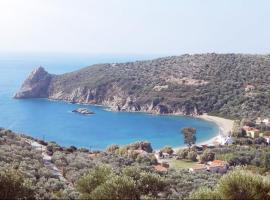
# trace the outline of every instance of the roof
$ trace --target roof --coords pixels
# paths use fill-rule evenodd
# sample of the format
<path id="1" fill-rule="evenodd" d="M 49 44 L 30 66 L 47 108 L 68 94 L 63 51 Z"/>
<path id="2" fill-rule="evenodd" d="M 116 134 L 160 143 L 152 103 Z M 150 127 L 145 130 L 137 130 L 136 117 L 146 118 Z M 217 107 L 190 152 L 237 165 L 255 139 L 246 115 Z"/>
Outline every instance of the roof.
<path id="1" fill-rule="evenodd" d="M 211 166 L 223 166 L 227 164 L 227 162 L 222 160 L 214 160 L 207 163 Z"/>
<path id="2" fill-rule="evenodd" d="M 246 131 L 259 131 L 259 130 L 253 127 L 245 126 L 243 126 L 243 129 Z"/>
<path id="3" fill-rule="evenodd" d="M 154 168 L 156 171 L 161 172 L 166 172 L 169 170 L 167 168 L 162 166 L 163 165 L 155 165 Z"/>
<path id="4" fill-rule="evenodd" d="M 207 167 L 203 164 L 198 164 L 194 165 L 191 169 L 195 170 L 198 169 L 196 170 L 200 169 L 204 169 Z"/>

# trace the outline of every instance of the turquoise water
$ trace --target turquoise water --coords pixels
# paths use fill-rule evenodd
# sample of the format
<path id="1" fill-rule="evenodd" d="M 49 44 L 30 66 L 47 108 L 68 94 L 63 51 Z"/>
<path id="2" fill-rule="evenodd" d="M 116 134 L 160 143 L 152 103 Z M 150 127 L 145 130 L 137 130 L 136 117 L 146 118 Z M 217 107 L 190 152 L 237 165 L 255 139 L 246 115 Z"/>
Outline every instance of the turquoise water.
<path id="1" fill-rule="evenodd" d="M 60 144 L 65 146 L 74 145 L 80 147 L 85 147 L 95 149 L 103 149 L 110 144 L 125 144 L 136 141 L 143 140 L 149 140 L 154 148 L 160 148 L 166 145 L 174 146 L 179 146 L 183 145 L 183 139 L 180 133 L 181 128 L 191 126 L 197 128 L 197 142 L 206 140 L 214 136 L 218 131 L 218 127 L 213 123 L 198 119 L 188 117 L 172 116 L 160 116 L 141 113 L 113 112 L 106 111 L 104 107 L 96 106 L 83 106 L 62 102 L 50 101 L 43 99 L 37 99 L 15 100 L 12 97 L 23 81 L 34 68 L 41 65 L 51 73 L 59 74 L 75 70 L 94 63 L 115 62 L 129 61 L 147 58 L 140 56 L 99 56 L 63 55 L 59 56 L 41 55 L 18 55 L 0 56 L 0 126 L 11 129 L 15 131 L 51 141 L 55 141 Z M 70 112 L 79 107 L 88 107 L 96 113 L 95 115 L 84 116 Z"/>

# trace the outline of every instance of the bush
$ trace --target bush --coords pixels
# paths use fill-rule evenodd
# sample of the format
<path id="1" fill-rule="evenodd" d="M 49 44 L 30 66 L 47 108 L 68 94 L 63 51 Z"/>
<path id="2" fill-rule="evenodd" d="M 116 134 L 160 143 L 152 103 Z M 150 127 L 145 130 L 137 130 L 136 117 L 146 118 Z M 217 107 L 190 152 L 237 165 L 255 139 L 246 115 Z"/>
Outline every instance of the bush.
<path id="1" fill-rule="evenodd" d="M 91 171 L 80 179 L 77 184 L 77 188 L 80 193 L 82 198 L 87 199 L 139 199 L 141 195 L 157 197 L 159 192 L 163 191 L 166 185 L 164 179 L 160 175 L 153 173 L 144 171 L 137 167 L 126 167 L 121 171 L 115 172 L 108 168 L 103 166 L 100 166 Z"/>
<path id="2" fill-rule="evenodd" d="M 180 151 L 179 149 L 177 153 L 176 153 L 178 158 L 181 159 L 186 159 L 189 151 L 188 149 L 180 149 Z"/>
<path id="3" fill-rule="evenodd" d="M 120 146 L 113 144 L 111 145 L 106 148 L 106 152 L 111 153 L 115 153 L 116 150 L 120 148 L 118 147 Z"/>
<path id="4" fill-rule="evenodd" d="M 197 153 L 195 151 L 191 151 L 189 152 L 188 153 L 187 158 L 192 161 L 197 161 Z"/>
<path id="5" fill-rule="evenodd" d="M 172 147 L 168 146 L 166 146 L 160 150 L 162 153 L 168 153 L 169 155 L 173 154 L 174 151 L 173 151 Z"/>
<path id="6" fill-rule="evenodd" d="M 236 169 L 221 178 L 214 190 L 210 189 L 201 189 L 197 191 L 190 196 L 190 199 L 233 199 L 270 199 L 269 193 L 270 191 L 270 177 L 264 177 L 260 175 L 253 174 L 246 170 L 240 169 Z"/>
<path id="7" fill-rule="evenodd" d="M 34 190 L 30 182 L 27 182 L 19 171 L 15 170 L 5 170 L 0 172 L 0 199 L 33 199 L 34 197 Z"/>
<path id="8" fill-rule="evenodd" d="M 84 199 L 88 199 L 92 198 L 92 192 L 100 185 L 106 182 L 109 177 L 112 173 L 111 169 L 109 167 L 105 166 L 98 166 L 92 171 L 91 171 L 87 174 L 78 180 L 77 184 L 76 185 L 77 190 L 82 194 L 82 198 Z"/>
<path id="9" fill-rule="evenodd" d="M 98 185 L 92 193 L 91 195 L 91 199 L 138 199 L 137 196 L 136 186 L 135 182 L 131 177 L 115 175 L 113 175 L 109 177 L 108 178 L 104 184 Z"/>
<path id="10" fill-rule="evenodd" d="M 215 153 L 208 149 L 206 149 L 200 157 L 200 159 L 202 163 L 206 163 L 210 161 L 213 161 L 215 158 Z"/>

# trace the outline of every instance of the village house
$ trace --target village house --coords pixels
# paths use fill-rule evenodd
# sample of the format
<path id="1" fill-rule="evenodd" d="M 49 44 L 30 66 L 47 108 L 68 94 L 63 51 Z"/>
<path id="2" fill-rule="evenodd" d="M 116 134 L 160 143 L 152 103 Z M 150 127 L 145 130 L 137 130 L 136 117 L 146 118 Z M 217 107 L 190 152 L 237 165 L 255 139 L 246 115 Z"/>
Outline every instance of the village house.
<path id="1" fill-rule="evenodd" d="M 259 130 L 253 127 L 245 126 L 244 125 L 242 129 L 246 132 L 246 134 L 247 136 L 253 138 L 262 137 L 263 135 Z"/>
<path id="2" fill-rule="evenodd" d="M 208 171 L 214 173 L 226 173 L 229 167 L 228 163 L 226 161 L 218 160 L 213 160 L 215 161 L 211 161 L 206 164 L 196 164 L 194 167 L 190 168 L 189 167 L 189 172 L 195 173 L 193 172 L 199 172 Z"/>
<path id="3" fill-rule="evenodd" d="M 255 121 L 256 124 L 259 125 L 264 124 L 268 126 L 270 125 L 270 119 L 268 118 L 263 119 L 263 118 L 258 117 Z"/>
<path id="4" fill-rule="evenodd" d="M 160 151 L 155 154 L 158 159 L 167 159 L 171 158 L 177 154 L 171 155 L 165 152 Z"/>
<path id="5" fill-rule="evenodd" d="M 211 161 L 207 163 L 207 171 L 211 172 L 222 173 L 226 173 L 229 167 L 228 163 L 226 161 L 218 160 L 213 160 L 215 161 Z"/>
<path id="6" fill-rule="evenodd" d="M 233 138 L 230 136 L 228 136 L 224 138 L 224 142 L 223 145 L 229 145 L 233 144 Z"/>
<path id="7" fill-rule="evenodd" d="M 270 118 L 265 118 L 267 119 L 263 119 L 263 123 L 266 125 L 269 125 L 270 120 L 268 119 Z"/>
<path id="8" fill-rule="evenodd" d="M 270 136 L 263 136 L 263 137 L 266 141 L 268 145 L 270 142 Z"/>
<path id="9" fill-rule="evenodd" d="M 154 166 L 154 170 L 157 172 L 167 172 L 168 171 L 168 167 L 165 167 L 160 164 Z"/>
<path id="10" fill-rule="evenodd" d="M 200 172 L 207 171 L 207 168 L 205 164 L 197 164 L 191 168 L 189 168 L 189 172 L 195 173 L 196 172 Z"/>
<path id="11" fill-rule="evenodd" d="M 246 85 L 245 88 L 245 92 L 247 92 L 251 91 L 255 89 L 255 86 L 251 85 Z"/>

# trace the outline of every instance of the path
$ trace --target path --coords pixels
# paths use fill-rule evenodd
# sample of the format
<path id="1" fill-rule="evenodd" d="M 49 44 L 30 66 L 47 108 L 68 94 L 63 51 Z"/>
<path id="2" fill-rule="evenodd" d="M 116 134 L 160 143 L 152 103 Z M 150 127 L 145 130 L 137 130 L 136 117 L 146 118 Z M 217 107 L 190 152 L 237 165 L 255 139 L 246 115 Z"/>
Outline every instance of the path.
<path id="1" fill-rule="evenodd" d="M 69 186 L 70 184 L 63 176 L 60 169 L 53 163 L 51 162 L 52 158 L 51 156 L 47 154 L 47 149 L 45 145 L 42 145 L 35 141 L 29 139 L 23 138 L 24 141 L 32 146 L 32 148 L 38 151 L 41 151 L 43 160 L 44 166 L 51 171 L 53 175 L 57 176 L 61 181 L 68 183 Z"/>

